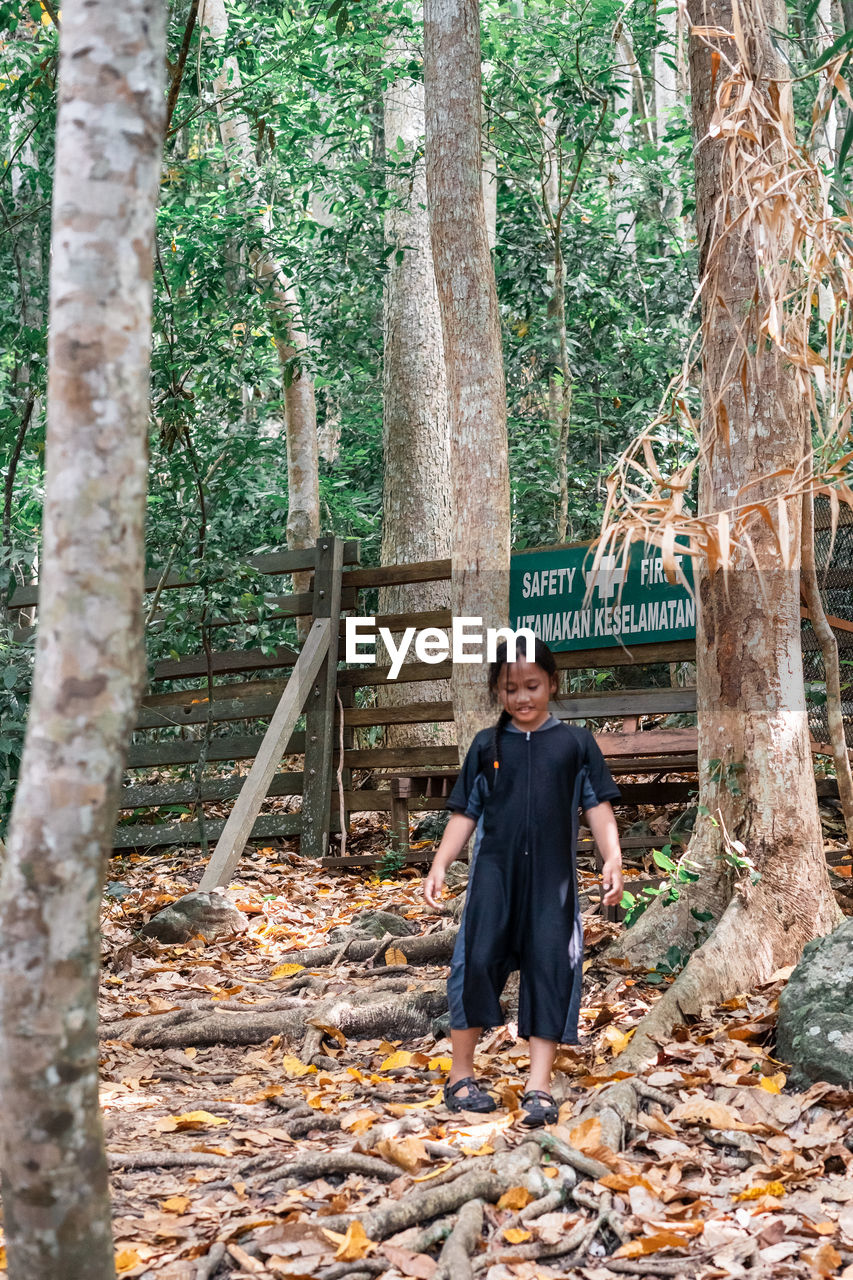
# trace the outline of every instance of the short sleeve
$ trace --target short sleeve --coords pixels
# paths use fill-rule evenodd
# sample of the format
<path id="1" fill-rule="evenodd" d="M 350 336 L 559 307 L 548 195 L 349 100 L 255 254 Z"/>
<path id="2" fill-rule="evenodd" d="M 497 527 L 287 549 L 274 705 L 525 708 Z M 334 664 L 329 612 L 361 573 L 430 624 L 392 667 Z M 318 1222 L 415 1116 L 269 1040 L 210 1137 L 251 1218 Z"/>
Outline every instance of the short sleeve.
<path id="1" fill-rule="evenodd" d="M 585 757 L 586 774 L 582 795 L 582 806 L 586 809 L 607 801 L 616 801 L 621 798 L 621 794 L 611 775 L 602 753 L 592 734 L 587 732 L 587 739 Z"/>
<path id="2" fill-rule="evenodd" d="M 482 741 L 482 734 L 477 734 L 467 753 L 458 778 L 448 799 L 445 807 L 452 812 L 468 813 L 469 803 L 473 797 L 478 779 L 482 776 L 480 760 Z M 478 817 L 482 807 L 475 806 L 476 812 L 472 811 L 467 816 Z"/>

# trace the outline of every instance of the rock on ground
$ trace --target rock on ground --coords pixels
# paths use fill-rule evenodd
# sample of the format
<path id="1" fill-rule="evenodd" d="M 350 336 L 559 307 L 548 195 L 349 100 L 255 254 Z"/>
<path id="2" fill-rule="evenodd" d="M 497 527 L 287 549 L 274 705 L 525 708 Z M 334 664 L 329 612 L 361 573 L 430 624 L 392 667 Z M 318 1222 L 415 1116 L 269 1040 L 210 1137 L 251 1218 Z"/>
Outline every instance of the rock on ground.
<path id="1" fill-rule="evenodd" d="M 388 935 L 395 937 L 412 936 L 418 932 L 417 924 L 389 911 L 375 910 L 366 910 L 354 916 L 350 925 L 338 926 L 329 931 L 328 938 L 332 943 L 361 938 L 372 938 L 380 939 Z"/>
<path id="2" fill-rule="evenodd" d="M 155 938 L 162 943 L 173 944 L 184 942 L 195 936 L 200 936 L 209 943 L 244 932 L 250 927 L 248 917 L 221 894 L 215 891 L 210 893 L 202 892 L 192 892 L 170 904 L 147 922 L 141 930 L 143 935 Z"/>
<path id="3" fill-rule="evenodd" d="M 803 1088 L 813 1081 L 824 1081 L 845 1086 L 853 1085 L 853 919 L 848 919 L 829 935 L 807 944 L 800 961 L 780 996 L 777 1035 L 777 1056 L 792 1066 L 789 1082 L 796 1088 Z"/>

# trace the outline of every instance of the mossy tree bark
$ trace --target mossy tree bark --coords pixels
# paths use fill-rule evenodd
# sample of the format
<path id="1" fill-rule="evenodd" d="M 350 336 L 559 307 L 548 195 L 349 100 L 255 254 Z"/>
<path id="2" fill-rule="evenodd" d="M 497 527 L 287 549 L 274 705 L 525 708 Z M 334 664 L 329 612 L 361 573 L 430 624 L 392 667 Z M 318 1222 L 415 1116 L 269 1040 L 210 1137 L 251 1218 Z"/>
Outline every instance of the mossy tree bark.
<path id="1" fill-rule="evenodd" d="M 98 1098 L 97 984 L 102 880 L 116 817 L 122 769 L 143 677 L 142 612 L 153 244 L 165 111 L 165 7 L 157 0 L 68 0 L 63 4 L 51 257 L 46 496 L 38 642 L 28 730 L 0 891 L 0 960 L 2 1192 L 10 1280 L 108 1280 L 114 1273 L 107 1171 Z"/>

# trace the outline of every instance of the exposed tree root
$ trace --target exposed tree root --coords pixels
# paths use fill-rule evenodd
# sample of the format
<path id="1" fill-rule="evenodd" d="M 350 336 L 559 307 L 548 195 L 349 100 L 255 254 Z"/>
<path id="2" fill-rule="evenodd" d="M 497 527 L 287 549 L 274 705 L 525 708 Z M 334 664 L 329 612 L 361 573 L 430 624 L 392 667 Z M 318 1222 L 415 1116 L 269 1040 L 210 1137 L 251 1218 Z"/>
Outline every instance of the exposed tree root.
<path id="1" fill-rule="evenodd" d="M 462 1205 L 456 1223 L 442 1249 L 437 1270 L 434 1274 L 434 1280 L 473 1280 L 471 1257 L 480 1241 L 483 1224 L 483 1202 L 478 1199 L 473 1199 Z"/>
<path id="2" fill-rule="evenodd" d="M 469 1171 L 447 1184 L 439 1187 L 422 1187 L 398 1201 L 367 1213 L 360 1218 L 366 1234 L 372 1240 L 378 1241 L 439 1216 L 454 1212 L 469 1201 L 476 1199 L 494 1203 L 512 1186 L 524 1183 L 525 1175 L 539 1164 L 540 1148 L 530 1141 L 508 1154 L 488 1161 L 481 1160 L 482 1168 Z M 335 1231 L 346 1231 L 356 1215 L 346 1214 L 323 1219 L 324 1228 Z"/>
<path id="3" fill-rule="evenodd" d="M 538 1143 L 542 1150 L 554 1156 L 557 1160 L 589 1178 L 597 1179 L 606 1175 L 612 1171 L 603 1163 L 579 1152 L 561 1140 L 554 1134 L 544 1131 L 539 1131 L 531 1135 L 532 1140 Z"/>
<path id="4" fill-rule="evenodd" d="M 197 1260 L 194 1280 L 210 1280 L 225 1256 L 226 1248 L 223 1242 L 217 1241 L 211 1247 L 207 1254 Z"/>
<path id="5" fill-rule="evenodd" d="M 354 939 L 345 944 L 347 961 L 365 961 L 373 959 L 377 967 L 384 967 L 384 953 L 390 946 L 403 953 L 408 964 L 426 964 L 446 962 L 450 959 L 458 930 L 454 927 L 425 935 L 397 937 L 388 936 L 379 943 L 376 938 Z M 342 958 L 342 944 L 336 944 L 290 952 L 280 958 L 280 963 L 297 963 L 307 968 L 332 966 Z"/>
<path id="6" fill-rule="evenodd" d="M 633 1038 L 618 1059 L 620 1068 L 630 1070 L 656 1059 L 661 1043 L 678 1023 L 738 994 L 769 981 L 775 970 L 798 961 L 806 942 L 831 930 L 838 920 L 838 910 L 830 889 L 816 898 L 814 885 L 780 884 L 776 877 L 767 876 L 755 886 L 747 886 L 733 896 L 711 936 L 693 953 L 684 969 L 637 1028 Z"/>
<path id="7" fill-rule="evenodd" d="M 111 1168 L 130 1169 L 161 1169 L 177 1167 L 227 1167 L 231 1162 L 227 1157 L 214 1154 L 189 1151 L 142 1151 L 127 1153 L 116 1153 L 112 1152 L 108 1154 L 108 1163 Z"/>
<path id="8" fill-rule="evenodd" d="M 101 1038 L 107 1040 L 120 1040 L 135 1047 L 163 1048 L 220 1044 L 243 1045 L 261 1043 L 276 1034 L 291 1043 L 304 1040 L 308 1027 L 319 1022 L 339 1028 L 346 1036 L 358 1039 L 382 1038 L 413 1039 L 427 1035 L 434 1019 L 446 1010 L 446 990 L 443 984 L 424 987 L 404 997 L 375 991 L 355 992 L 296 1010 L 267 1009 L 260 1003 L 254 1011 L 230 1010 L 222 1003 L 203 1002 L 162 1015 L 126 1019 L 101 1026 Z"/>

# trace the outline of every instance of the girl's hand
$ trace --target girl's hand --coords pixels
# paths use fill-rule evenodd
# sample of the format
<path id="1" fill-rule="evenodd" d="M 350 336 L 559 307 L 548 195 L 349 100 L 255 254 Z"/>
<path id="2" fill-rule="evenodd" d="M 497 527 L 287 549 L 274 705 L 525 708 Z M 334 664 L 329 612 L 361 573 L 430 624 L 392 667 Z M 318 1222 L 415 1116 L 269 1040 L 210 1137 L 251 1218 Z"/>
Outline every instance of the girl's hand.
<path id="1" fill-rule="evenodd" d="M 624 888 L 621 861 L 604 861 L 602 873 L 602 903 L 606 906 L 617 905 L 621 900 Z"/>
<path id="2" fill-rule="evenodd" d="M 441 910 L 441 905 L 438 899 L 443 890 L 445 879 L 445 869 L 433 863 L 423 883 L 423 896 L 428 905 L 437 910 Z"/>

